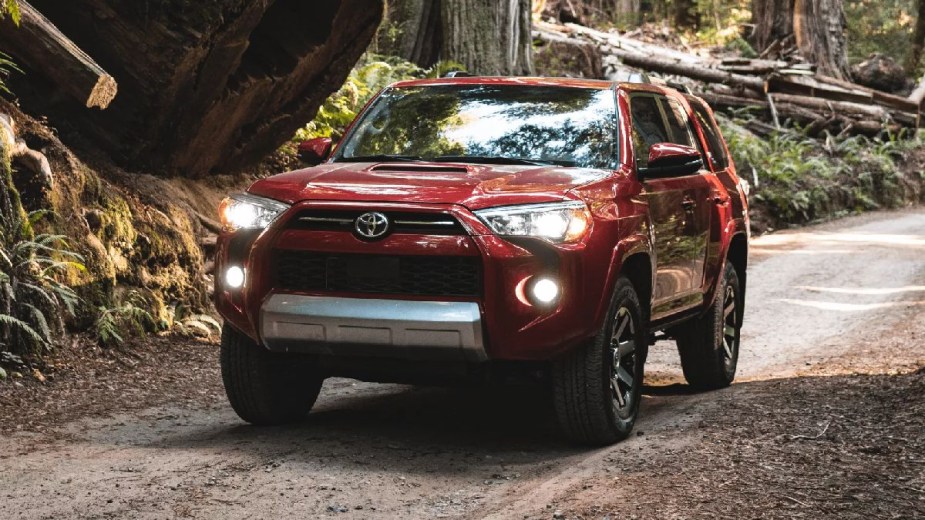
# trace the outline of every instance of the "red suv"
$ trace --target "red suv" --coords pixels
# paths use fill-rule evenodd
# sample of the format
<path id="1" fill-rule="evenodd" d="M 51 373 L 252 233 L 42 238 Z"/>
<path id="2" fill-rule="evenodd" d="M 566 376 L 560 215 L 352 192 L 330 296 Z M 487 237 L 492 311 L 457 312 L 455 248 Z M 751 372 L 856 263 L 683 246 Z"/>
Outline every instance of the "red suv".
<path id="1" fill-rule="evenodd" d="M 568 79 L 469 77 L 402 82 L 386 88 L 363 110 L 332 154 L 330 140 L 313 140 L 301 149 L 317 166 L 264 179 L 224 201 L 220 213 L 225 229 L 219 240 L 215 298 L 225 322 L 221 348 L 222 376 L 230 403 L 241 418 L 254 424 L 276 424 L 300 419 L 310 410 L 326 377 L 339 376 L 385 382 L 441 383 L 530 373 L 550 382 L 562 430 L 575 441 L 597 444 L 610 443 L 628 436 L 638 413 L 647 348 L 659 331 L 677 340 L 686 380 L 697 389 L 729 386 L 735 375 L 743 313 L 748 236 L 747 199 L 709 107 L 700 99 L 654 85 Z"/>

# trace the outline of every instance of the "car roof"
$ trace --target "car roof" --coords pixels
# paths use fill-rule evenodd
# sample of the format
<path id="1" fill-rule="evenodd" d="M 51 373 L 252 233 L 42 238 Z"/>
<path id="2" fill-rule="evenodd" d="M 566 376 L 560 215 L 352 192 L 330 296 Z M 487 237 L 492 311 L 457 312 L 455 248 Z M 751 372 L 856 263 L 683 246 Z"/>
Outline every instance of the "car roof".
<path id="1" fill-rule="evenodd" d="M 552 86 L 579 88 L 604 89 L 613 89 L 617 84 L 611 81 L 576 78 L 524 77 L 487 77 L 466 76 L 451 78 L 439 78 L 401 81 L 391 85 L 396 88 L 423 86 L 456 85 L 507 85 L 547 87 Z"/>
<path id="2" fill-rule="evenodd" d="M 554 77 L 512 77 L 490 76 L 463 76 L 452 78 L 438 78 L 400 81 L 391 85 L 394 88 L 429 86 L 458 85 L 503 85 L 549 87 L 583 88 L 590 89 L 610 90 L 618 88 L 630 92 L 646 92 L 666 95 L 679 94 L 676 89 L 669 86 L 649 83 L 616 82 L 612 81 L 578 78 Z"/>

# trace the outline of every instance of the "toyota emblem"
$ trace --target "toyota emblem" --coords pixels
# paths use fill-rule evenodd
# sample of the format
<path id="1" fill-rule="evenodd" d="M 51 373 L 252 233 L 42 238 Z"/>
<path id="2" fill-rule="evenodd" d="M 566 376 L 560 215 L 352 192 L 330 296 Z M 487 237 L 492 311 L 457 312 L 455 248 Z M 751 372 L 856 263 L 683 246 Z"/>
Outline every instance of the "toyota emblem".
<path id="1" fill-rule="evenodd" d="M 367 239 L 375 239 L 383 237 L 389 229 L 389 220 L 385 214 L 378 212 L 369 212 L 361 215 L 356 219 L 354 227 L 357 234 L 361 237 Z"/>

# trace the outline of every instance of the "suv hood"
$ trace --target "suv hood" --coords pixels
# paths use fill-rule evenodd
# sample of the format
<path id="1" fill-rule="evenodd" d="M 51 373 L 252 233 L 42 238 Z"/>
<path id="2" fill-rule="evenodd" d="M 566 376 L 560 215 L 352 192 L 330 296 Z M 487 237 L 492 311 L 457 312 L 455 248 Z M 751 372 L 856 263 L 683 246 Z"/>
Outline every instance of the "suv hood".
<path id="1" fill-rule="evenodd" d="M 263 196 L 291 204 L 307 200 L 460 204 L 472 210 L 502 205 L 562 200 L 565 193 L 571 189 L 605 177 L 611 173 L 604 170 L 564 167 L 547 167 L 508 165 L 416 162 L 364 163 L 342 163 L 326 163 L 315 167 L 277 175 L 256 182 L 248 191 L 253 194 Z"/>

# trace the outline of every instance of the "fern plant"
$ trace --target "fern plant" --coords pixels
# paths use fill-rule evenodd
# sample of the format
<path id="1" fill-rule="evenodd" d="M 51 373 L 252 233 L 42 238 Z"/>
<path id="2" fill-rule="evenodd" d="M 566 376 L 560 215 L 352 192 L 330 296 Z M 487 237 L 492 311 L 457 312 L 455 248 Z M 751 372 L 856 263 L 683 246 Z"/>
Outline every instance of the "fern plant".
<path id="1" fill-rule="evenodd" d="M 5 81 L 9 76 L 12 71 L 22 72 L 17 65 L 13 62 L 9 56 L 4 53 L 0 52 L 0 92 L 9 94 L 10 92 L 6 85 Z M 0 0 L 0 21 L 9 16 L 15 25 L 19 26 L 20 18 L 20 12 L 18 4 L 16 0 Z"/>
<path id="2" fill-rule="evenodd" d="M 72 288 L 58 280 L 69 269 L 85 270 L 82 256 L 71 250 L 64 236 L 51 234 L 32 235 L 33 226 L 48 213 L 43 211 L 32 212 L 23 219 L 21 211 L 13 211 L 0 227 L 0 343 L 8 349 L 21 354 L 40 354 L 52 346 L 54 334 L 63 331 L 65 315 L 73 315 L 80 299 Z"/>
<path id="3" fill-rule="evenodd" d="M 112 307 L 98 307 L 98 314 L 94 326 L 95 335 L 100 346 L 107 347 L 112 347 L 125 342 L 124 338 L 129 332 L 140 338 L 156 328 L 156 320 L 146 308 L 150 305 L 147 299 L 137 291 L 130 291 L 127 296 L 118 304 Z"/>

